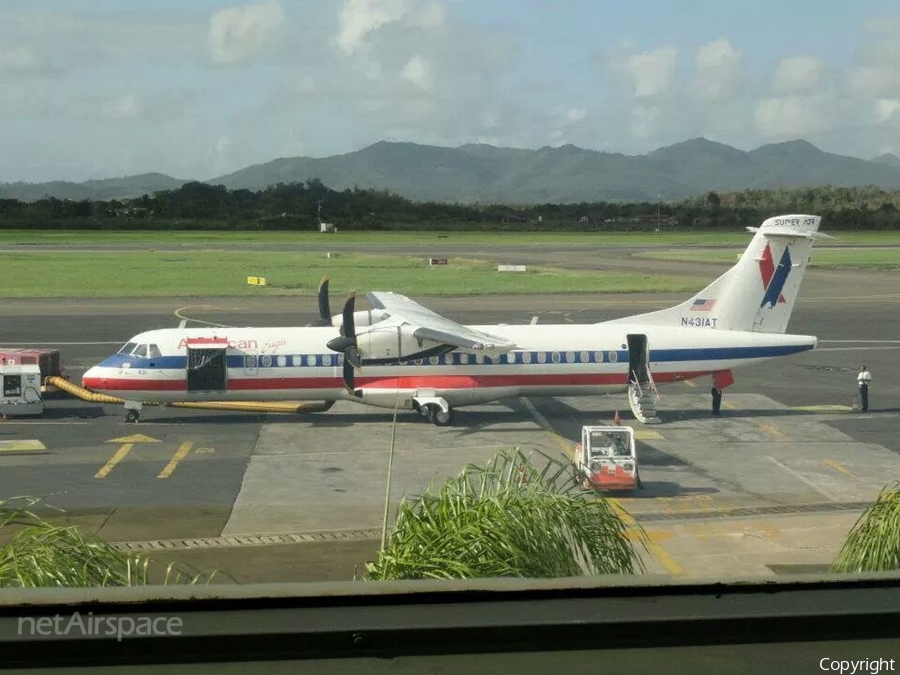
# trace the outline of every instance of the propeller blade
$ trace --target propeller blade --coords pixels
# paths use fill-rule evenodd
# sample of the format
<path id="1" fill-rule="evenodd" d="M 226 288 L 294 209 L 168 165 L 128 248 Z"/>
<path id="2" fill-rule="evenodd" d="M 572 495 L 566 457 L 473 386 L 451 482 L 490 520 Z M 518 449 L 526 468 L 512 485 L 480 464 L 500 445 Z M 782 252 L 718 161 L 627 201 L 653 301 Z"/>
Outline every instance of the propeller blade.
<path id="1" fill-rule="evenodd" d="M 355 346 L 351 346 L 346 349 L 345 354 L 345 361 L 350 363 L 354 368 L 359 369 L 361 368 L 361 358 L 358 350 Z"/>
<path id="2" fill-rule="evenodd" d="M 354 389 L 355 379 L 354 368 L 345 354 L 345 357 L 343 363 L 343 377 L 347 388 L 352 392 Z"/>
<path id="3" fill-rule="evenodd" d="M 330 325 L 332 324 L 332 316 L 330 311 L 329 292 L 329 280 L 326 274 L 321 281 L 318 290 L 318 296 L 319 316 L 323 326 Z"/>
<path id="4" fill-rule="evenodd" d="M 355 338 L 356 334 L 354 317 L 356 292 L 353 291 L 345 304 L 343 311 L 343 322 L 341 331 L 342 335 L 351 338 Z"/>

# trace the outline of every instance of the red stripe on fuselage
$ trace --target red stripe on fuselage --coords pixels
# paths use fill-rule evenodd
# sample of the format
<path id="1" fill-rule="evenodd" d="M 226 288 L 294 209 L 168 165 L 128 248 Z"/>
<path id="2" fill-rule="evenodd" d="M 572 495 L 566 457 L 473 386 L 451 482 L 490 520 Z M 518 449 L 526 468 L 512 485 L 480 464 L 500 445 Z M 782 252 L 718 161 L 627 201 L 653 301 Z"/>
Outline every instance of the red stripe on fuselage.
<path id="1" fill-rule="evenodd" d="M 425 388 L 442 389 L 463 389 L 493 387 L 538 386 L 553 386 L 626 385 L 626 373 L 594 374 L 574 374 L 445 375 L 433 375 L 394 377 L 356 377 L 355 387 L 377 389 L 388 388 L 411 389 Z M 311 377 L 307 378 L 240 378 L 230 379 L 227 384 L 227 391 L 344 388 L 343 379 L 338 377 Z M 100 391 L 187 391 L 187 380 L 120 378 L 99 378 L 84 380 L 85 386 Z M 678 381 L 709 374 L 713 371 L 660 373 L 653 376 L 657 383 Z"/>

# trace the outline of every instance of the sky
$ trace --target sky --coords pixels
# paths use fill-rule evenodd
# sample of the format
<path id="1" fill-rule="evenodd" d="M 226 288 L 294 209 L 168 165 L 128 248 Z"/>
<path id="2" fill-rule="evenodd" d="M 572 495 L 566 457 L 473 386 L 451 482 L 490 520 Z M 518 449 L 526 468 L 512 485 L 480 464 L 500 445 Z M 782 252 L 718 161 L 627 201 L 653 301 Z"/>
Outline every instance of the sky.
<path id="1" fill-rule="evenodd" d="M 682 0 L 678 2 L 582 0 L 263 0 L 244 4 L 212 0 L 5 0 L 0 5 L 0 181 L 88 180 L 157 171 L 181 179 L 205 180 L 280 157 L 321 157 L 352 152 L 382 140 L 453 146 L 475 142 L 522 149 L 571 144 L 595 150 L 637 154 L 700 136 L 745 150 L 803 137 L 824 150 L 868 159 L 886 152 L 900 153 L 900 3 L 884 0 L 822 3 L 809 0 Z"/>

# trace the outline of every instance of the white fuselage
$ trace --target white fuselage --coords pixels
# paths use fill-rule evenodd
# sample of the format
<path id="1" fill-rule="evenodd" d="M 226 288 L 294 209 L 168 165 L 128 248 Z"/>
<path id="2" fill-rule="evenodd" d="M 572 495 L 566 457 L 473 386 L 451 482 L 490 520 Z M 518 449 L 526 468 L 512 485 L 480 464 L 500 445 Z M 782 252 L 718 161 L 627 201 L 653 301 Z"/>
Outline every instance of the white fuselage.
<path id="1" fill-rule="evenodd" d="M 454 407 L 518 396 L 572 396 L 627 391 L 629 364 L 628 334 L 646 334 L 649 353 L 649 369 L 656 384 L 685 380 L 815 348 L 816 338 L 812 336 L 717 330 L 699 325 L 694 328 L 609 323 L 577 325 L 491 325 L 470 327 L 515 342 L 517 349 L 491 357 L 461 349 L 383 364 L 366 364 L 355 373 L 356 396 L 344 386 L 342 356 L 325 345 L 339 333 L 335 327 L 295 328 L 162 329 L 141 333 L 129 342 L 146 346 L 146 357 L 118 353 L 84 373 L 83 384 L 91 390 L 134 401 L 153 402 L 253 400 L 350 400 L 383 407 L 409 407 L 412 396 L 438 396 Z M 187 342 L 195 349 L 197 339 L 219 339 L 227 360 L 227 370 L 214 388 L 188 384 Z"/>

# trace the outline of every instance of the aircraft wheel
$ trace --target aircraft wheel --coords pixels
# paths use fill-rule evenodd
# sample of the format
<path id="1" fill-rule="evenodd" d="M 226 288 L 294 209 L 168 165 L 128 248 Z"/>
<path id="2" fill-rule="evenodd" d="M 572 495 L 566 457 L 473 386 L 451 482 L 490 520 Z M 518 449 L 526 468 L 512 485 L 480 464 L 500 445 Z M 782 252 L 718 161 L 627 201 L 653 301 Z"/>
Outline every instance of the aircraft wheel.
<path id="1" fill-rule="evenodd" d="M 140 414 L 139 411 L 133 409 L 129 409 L 126 413 L 124 421 L 127 423 L 138 423 Z"/>
<path id="2" fill-rule="evenodd" d="M 418 409 L 419 414 L 424 418 L 431 419 L 433 415 L 433 407 L 430 405 L 426 405 L 424 406 L 420 406 Z"/>
<path id="3" fill-rule="evenodd" d="M 453 422 L 454 416 L 454 412 L 451 407 L 446 413 L 438 406 L 434 406 L 432 415 L 431 416 L 431 421 L 437 426 L 450 426 Z"/>

